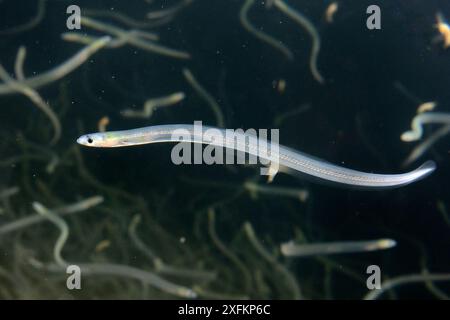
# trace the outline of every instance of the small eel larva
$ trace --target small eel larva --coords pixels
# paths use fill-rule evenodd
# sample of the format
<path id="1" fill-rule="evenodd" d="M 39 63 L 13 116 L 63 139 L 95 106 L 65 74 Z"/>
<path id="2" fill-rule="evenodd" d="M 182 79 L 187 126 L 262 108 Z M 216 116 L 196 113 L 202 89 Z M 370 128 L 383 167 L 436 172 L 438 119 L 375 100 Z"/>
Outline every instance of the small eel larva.
<path id="1" fill-rule="evenodd" d="M 79 144 L 92 147 L 120 147 L 163 142 L 187 142 L 205 144 L 237 150 L 268 160 L 274 161 L 268 152 L 258 151 L 258 145 L 261 150 L 261 139 L 247 133 L 234 132 L 235 139 L 228 139 L 225 130 L 206 126 L 199 126 L 200 132 L 196 125 L 175 124 L 171 125 L 150 126 L 142 128 L 120 131 L 102 132 L 83 135 L 76 140 Z M 403 186 L 424 178 L 435 170 L 436 166 L 433 161 L 427 161 L 415 170 L 400 174 L 378 174 L 362 172 L 337 166 L 289 148 L 271 142 L 265 141 L 268 149 L 272 150 L 278 148 L 278 156 L 276 160 L 281 168 L 301 173 L 326 181 L 344 185 L 366 188 L 383 188 Z"/>

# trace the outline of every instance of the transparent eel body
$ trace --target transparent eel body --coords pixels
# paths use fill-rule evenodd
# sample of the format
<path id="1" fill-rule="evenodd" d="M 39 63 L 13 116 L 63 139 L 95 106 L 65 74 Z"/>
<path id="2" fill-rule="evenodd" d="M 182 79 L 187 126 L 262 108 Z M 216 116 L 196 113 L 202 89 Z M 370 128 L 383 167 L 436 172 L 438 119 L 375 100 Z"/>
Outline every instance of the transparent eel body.
<path id="1" fill-rule="evenodd" d="M 102 132 L 83 135 L 76 140 L 79 144 L 92 147 L 121 147 L 164 142 L 186 142 L 211 145 L 236 150 L 274 162 L 274 158 L 265 150 L 258 148 L 261 139 L 251 134 L 234 132 L 237 138 L 227 139 L 226 130 L 212 127 L 200 126 L 200 131 L 196 125 L 179 124 L 169 125 L 151 126 L 142 128 L 119 131 Z M 416 169 L 406 173 L 396 174 L 381 174 L 367 173 L 338 166 L 275 143 L 266 141 L 267 148 L 271 150 L 278 148 L 276 161 L 282 171 L 305 174 L 326 182 L 331 182 L 343 185 L 364 188 L 373 188 L 377 189 L 397 187 L 409 184 L 425 177 L 434 171 L 437 165 L 432 161 L 427 161 Z"/>
<path id="2" fill-rule="evenodd" d="M 388 249 L 396 246 L 396 241 L 391 239 L 377 239 L 379 240 L 357 241 L 333 242 L 326 243 L 296 244 L 295 242 L 291 241 L 281 244 L 280 248 L 283 255 L 289 257 L 302 257 L 316 255 L 324 255 L 348 253 L 361 252 L 367 252 Z"/>

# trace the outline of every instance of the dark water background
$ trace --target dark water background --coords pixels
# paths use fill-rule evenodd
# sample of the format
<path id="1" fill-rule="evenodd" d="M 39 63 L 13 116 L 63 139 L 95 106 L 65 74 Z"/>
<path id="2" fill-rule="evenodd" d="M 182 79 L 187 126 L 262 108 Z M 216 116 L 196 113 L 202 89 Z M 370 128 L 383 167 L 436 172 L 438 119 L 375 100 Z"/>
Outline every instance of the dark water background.
<path id="1" fill-rule="evenodd" d="M 272 128 L 275 116 L 304 104 L 311 104 L 309 111 L 288 118 L 280 129 L 280 143 L 334 163 L 369 172 L 399 172 L 417 166 L 427 158 L 437 161 L 437 171 L 424 180 L 398 189 L 379 191 L 362 191 L 331 187 L 280 175 L 275 180 L 275 185 L 309 189 L 310 198 L 304 204 L 292 199 L 260 195 L 257 201 L 245 195 L 232 200 L 217 210 L 217 232 L 225 243 L 231 242 L 244 222 L 249 220 L 265 245 L 276 251 L 276 245 L 294 238 L 294 226 L 299 226 L 311 242 L 391 238 L 398 241 L 397 247 L 388 251 L 335 257 L 337 263 L 349 266 L 363 277 L 368 264 L 379 264 L 385 277 L 422 272 L 420 262 L 425 251 L 428 271 L 448 273 L 450 262 L 450 230 L 437 208 L 437 202 L 449 203 L 450 170 L 448 148 L 450 138 L 444 137 L 429 152 L 408 168 L 400 166 L 415 144 L 402 142 L 399 137 L 409 126 L 418 106 L 393 85 L 398 81 L 422 101 L 438 101 L 437 111 L 447 112 L 450 99 L 450 52 L 431 40 L 438 34 L 434 28 L 436 11 L 450 16 L 450 4 L 445 1 L 340 1 L 334 24 L 324 22 L 323 13 L 330 1 L 288 1 L 291 5 L 310 18 L 320 33 L 322 44 L 317 66 L 327 82 L 321 86 L 312 78 L 308 64 L 311 40 L 304 30 L 275 9 L 267 10 L 258 2 L 248 15 L 252 23 L 285 43 L 294 52 L 295 62 L 289 62 L 278 52 L 242 29 L 238 15 L 243 1 L 227 0 L 197 0 L 180 12 L 171 23 L 154 29 L 165 45 L 189 52 L 193 59 L 183 61 L 164 57 L 129 46 L 98 52 L 84 65 L 64 78 L 70 104 L 66 109 L 54 102 L 53 108 L 61 117 L 63 128 L 62 140 L 52 149 L 57 153 L 71 146 L 80 134 L 97 130 L 97 121 L 106 114 L 111 120 L 108 131 L 160 124 L 202 122 L 214 126 L 215 120 L 208 106 L 185 82 L 181 70 L 187 66 L 222 107 L 228 128 Z M 206 208 L 212 203 L 230 198 L 234 190 L 258 171 L 247 168 L 228 169 L 223 166 L 174 166 L 170 160 L 171 145 L 151 145 L 133 148 L 113 149 L 81 149 L 87 167 L 103 183 L 135 194 L 162 208 L 154 219 L 173 235 L 194 242 L 197 215 L 206 217 Z M 50 69 L 74 54 L 82 45 L 61 41 L 60 34 L 67 31 L 65 27 L 67 5 L 118 11 L 142 20 L 145 12 L 158 9 L 161 3 L 171 6 L 177 1 L 156 1 L 152 6 L 142 1 L 48 1 L 45 19 L 32 30 L 0 38 L 0 63 L 11 72 L 18 46 L 27 46 L 25 73 L 29 75 Z M 23 96 L 0 96 L 0 125 L 2 137 L 13 142 L 17 133 L 22 132 L 26 139 L 44 145 L 48 143 L 49 123 Z M 146 99 L 165 95 L 176 91 L 185 91 L 188 97 L 179 105 L 157 111 L 148 121 L 124 119 L 119 110 L 132 107 L 140 109 Z M 26 22 L 36 11 L 36 1 L 2 1 L 0 5 L 0 30 Z M 315 261 L 304 259 L 283 261 L 310 288 L 321 287 L 324 275 Z M 332 279 L 332 297 L 337 298 L 360 298 L 366 291 L 364 284 L 358 283 L 337 272 Z M 366 28 L 366 7 L 371 4 L 379 5 L 382 12 L 382 29 L 371 31 Z M 0 171 L 1 185 L 18 185 L 23 171 L 20 165 Z M 433 298 L 422 284 L 397 290 L 398 298 Z M 86 195 L 83 183 L 54 190 L 63 199 L 74 199 Z M 57 99 L 61 89 L 57 83 L 39 89 L 40 94 L 51 101 Z M 288 85 L 283 95 L 273 88 L 273 82 L 283 78 Z M 29 168 L 35 179 L 49 180 L 41 167 Z M 0 157 L 6 158 L 15 154 L 5 146 Z M 35 199 L 23 198 L 21 206 L 27 207 Z M 210 182 L 228 184 L 236 187 L 213 187 Z M 2 247 L 3 252 L 10 253 L 13 247 Z M 230 262 L 218 259 L 225 269 Z M 316 293 L 312 298 L 328 298 Z M 35 243 L 33 251 L 42 249 Z M 117 25 L 115 21 L 97 18 Z M 55 239 L 56 232 L 52 230 L 51 239 Z M 275 293 L 268 298 L 280 298 Z"/>

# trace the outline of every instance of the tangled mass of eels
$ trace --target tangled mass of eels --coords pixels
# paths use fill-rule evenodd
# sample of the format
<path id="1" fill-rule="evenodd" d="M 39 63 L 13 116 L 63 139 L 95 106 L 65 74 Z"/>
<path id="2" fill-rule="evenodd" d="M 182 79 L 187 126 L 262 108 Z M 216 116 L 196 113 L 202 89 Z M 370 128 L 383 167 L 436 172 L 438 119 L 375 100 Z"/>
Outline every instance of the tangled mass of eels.
<path id="1" fill-rule="evenodd" d="M 278 0 L 255 1 L 185 0 L 138 0 L 106 7 L 97 1 L 81 1 L 80 29 L 69 29 L 64 20 L 50 17 L 68 14 L 66 1 L 30 0 L 34 16 L 11 0 L 0 1 L 0 37 L 2 41 L 0 72 L 1 125 L 0 168 L 0 299 L 136 298 L 141 299 L 332 299 L 336 298 L 395 299 L 413 296 L 449 299 L 448 288 L 441 283 L 450 280 L 446 245 L 435 246 L 436 233 L 442 243 L 448 241 L 449 215 L 447 208 L 446 152 L 444 140 L 450 132 L 450 115 L 438 89 L 446 80 L 450 34 L 446 8 L 432 7 L 422 11 L 414 6 L 402 13 L 402 21 L 412 19 L 417 32 L 411 33 L 406 22 L 395 30 L 428 50 L 407 50 L 408 63 L 430 64 L 429 70 L 416 75 L 421 83 L 431 82 L 434 89 L 414 87 L 414 69 L 373 78 L 366 73 L 367 51 L 348 50 L 348 43 L 391 55 L 390 26 L 383 24 L 383 39 L 374 47 L 347 27 L 360 22 L 366 36 L 363 10 L 359 12 L 343 1 L 317 2 Z M 174 159 L 164 162 L 158 155 L 166 146 L 107 150 L 79 147 L 116 148 L 164 142 L 177 143 L 170 155 L 192 148 L 215 160 L 225 151 L 236 156 L 237 164 L 261 164 L 260 175 L 250 166 L 220 166 L 191 171 L 186 166 L 177 172 Z M 347 164 L 332 164 L 246 131 L 225 128 L 259 125 L 288 132 L 284 144 L 293 146 L 301 140 L 318 147 L 311 154 L 331 151 L 323 158 L 343 159 L 340 154 L 362 153 L 368 172 L 346 168 Z M 260 180 L 264 171 L 271 183 L 278 171 L 343 188 L 326 188 L 280 176 L 273 184 Z M 84 290 L 67 290 L 67 272 L 75 265 L 80 268 Z M 379 290 L 368 290 L 366 269 L 374 264 L 382 267 Z M 401 41 L 391 56 L 382 61 L 400 66 Z M 438 165 L 442 170 L 422 183 L 397 190 L 389 190 L 416 182 L 433 173 Z M 360 88 L 374 79 L 380 80 L 369 94 Z M 371 172 L 370 168 L 382 168 L 379 172 L 394 172 L 397 164 L 402 173 L 382 174 Z M 374 124 L 380 116 L 383 128 L 395 128 L 381 133 Z M 405 99 L 401 105 L 391 97 L 398 92 Z M 197 127 L 195 118 L 213 125 Z M 353 189 L 384 190 L 388 192 L 358 192 Z M 139 128 L 135 130 L 112 131 L 108 128 Z M 417 24 L 415 9 L 425 17 Z M 388 139 L 390 146 L 374 143 Z M 2 63 L 13 62 L 9 71 Z M 393 104 L 397 112 L 389 114 Z"/>

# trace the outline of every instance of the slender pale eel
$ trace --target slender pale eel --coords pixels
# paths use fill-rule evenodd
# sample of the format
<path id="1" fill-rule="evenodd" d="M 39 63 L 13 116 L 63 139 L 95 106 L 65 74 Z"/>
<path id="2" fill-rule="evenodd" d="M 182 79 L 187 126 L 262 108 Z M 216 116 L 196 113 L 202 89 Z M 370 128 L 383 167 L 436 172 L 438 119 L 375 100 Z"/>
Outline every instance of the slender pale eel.
<path id="1" fill-rule="evenodd" d="M 294 60 L 294 56 L 291 50 L 287 47 L 280 41 L 269 35 L 252 25 L 248 18 L 248 12 L 254 4 L 256 0 L 246 0 L 241 9 L 239 15 L 242 26 L 249 32 L 255 36 L 255 37 L 271 46 L 282 53 L 288 60 Z"/>
<path id="2" fill-rule="evenodd" d="M 400 174 L 378 174 L 362 172 L 337 166 L 289 148 L 262 139 L 247 133 L 234 131 L 234 136 L 230 138 L 229 130 L 197 125 L 175 124 L 171 125 L 150 126 L 142 128 L 120 131 L 102 132 L 83 135 L 76 140 L 79 144 L 92 147 L 121 147 L 164 142 L 187 142 L 211 145 L 235 150 L 259 157 L 267 161 L 276 161 L 282 169 L 302 173 L 326 181 L 349 186 L 368 188 L 377 188 L 396 187 L 409 184 L 425 177 L 434 171 L 437 165 L 432 161 L 427 161 L 415 170 Z M 267 151 L 279 149 L 275 155 Z M 262 145 L 267 145 L 264 151 Z"/>
<path id="3" fill-rule="evenodd" d="M 324 243 L 297 244 L 291 241 L 281 244 L 280 248 L 283 255 L 289 257 L 302 257 L 316 255 L 323 255 L 338 254 L 360 252 L 367 252 L 388 249 L 396 246 L 396 241 L 391 239 L 376 239 L 378 240 L 358 241 L 332 242 Z"/>
<path id="4" fill-rule="evenodd" d="M 320 84 L 323 84 L 325 80 L 320 73 L 317 66 L 317 62 L 321 44 L 320 36 L 317 30 L 313 24 L 309 20 L 309 19 L 298 11 L 288 5 L 288 4 L 281 0 L 274 0 L 273 2 L 274 6 L 284 13 L 290 18 L 303 27 L 310 35 L 312 39 L 312 46 L 309 63 L 312 75 Z"/>
<path id="5" fill-rule="evenodd" d="M 415 141 L 421 139 L 423 132 L 423 125 L 426 124 L 440 123 L 441 124 L 450 124 L 450 113 L 434 112 L 426 112 L 424 113 L 420 113 L 414 117 L 411 123 L 411 128 L 412 130 L 404 132 L 401 136 L 401 140 L 406 142 Z"/>

